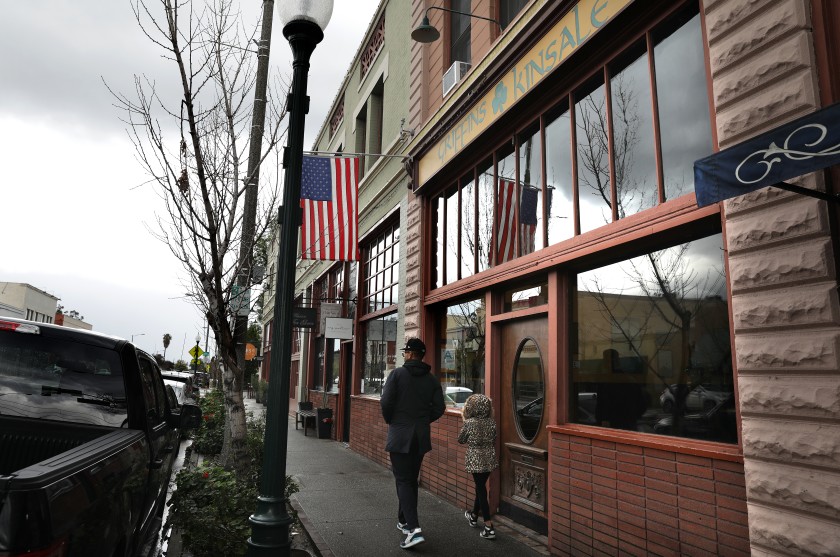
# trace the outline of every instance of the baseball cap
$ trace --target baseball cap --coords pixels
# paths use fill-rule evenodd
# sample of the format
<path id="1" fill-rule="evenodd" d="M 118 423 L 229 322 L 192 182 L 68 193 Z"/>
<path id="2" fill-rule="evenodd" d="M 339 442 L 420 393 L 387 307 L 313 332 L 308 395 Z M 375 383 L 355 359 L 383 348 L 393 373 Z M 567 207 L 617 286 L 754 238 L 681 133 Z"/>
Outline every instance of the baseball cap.
<path id="1" fill-rule="evenodd" d="M 418 338 L 411 338 L 407 340 L 405 347 L 402 348 L 401 351 L 411 351 L 420 354 L 424 354 L 426 350 L 425 344 Z"/>

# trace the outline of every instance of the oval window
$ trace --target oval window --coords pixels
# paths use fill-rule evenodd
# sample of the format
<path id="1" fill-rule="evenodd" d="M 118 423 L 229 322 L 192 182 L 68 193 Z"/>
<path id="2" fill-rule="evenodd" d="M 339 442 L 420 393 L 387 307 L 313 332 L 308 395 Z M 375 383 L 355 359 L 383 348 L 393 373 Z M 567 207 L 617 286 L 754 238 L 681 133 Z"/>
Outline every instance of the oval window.
<path id="1" fill-rule="evenodd" d="M 534 339 L 529 337 L 522 340 L 519 346 L 514 364 L 513 377 L 513 394 L 515 417 L 515 421 L 519 435 L 527 443 L 531 443 L 537 436 L 544 412 L 544 376 L 541 356 L 539 348 Z"/>

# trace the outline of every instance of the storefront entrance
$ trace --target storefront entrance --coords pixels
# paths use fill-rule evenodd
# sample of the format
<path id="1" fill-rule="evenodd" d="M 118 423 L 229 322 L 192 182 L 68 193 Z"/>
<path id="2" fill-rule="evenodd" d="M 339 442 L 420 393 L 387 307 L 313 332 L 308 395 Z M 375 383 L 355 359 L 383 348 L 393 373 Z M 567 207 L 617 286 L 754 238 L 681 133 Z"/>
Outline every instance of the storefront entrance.
<path id="1" fill-rule="evenodd" d="M 551 397 L 545 397 L 547 365 L 548 319 L 544 316 L 508 322 L 501 325 L 501 372 L 499 413 L 501 450 L 499 456 L 501 473 L 500 513 L 540 533 L 547 534 L 548 446 L 548 435 L 545 429 L 547 410 Z"/>

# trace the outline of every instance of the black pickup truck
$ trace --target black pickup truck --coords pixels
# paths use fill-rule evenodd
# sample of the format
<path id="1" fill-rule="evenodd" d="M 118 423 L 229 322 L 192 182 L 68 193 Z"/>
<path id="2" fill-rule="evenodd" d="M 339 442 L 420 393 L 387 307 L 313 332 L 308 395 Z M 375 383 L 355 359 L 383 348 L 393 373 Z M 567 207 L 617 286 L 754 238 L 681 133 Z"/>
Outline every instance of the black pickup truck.
<path id="1" fill-rule="evenodd" d="M 179 445 L 179 429 L 198 426 L 202 414 L 196 405 L 174 406 L 154 359 L 127 341 L 87 331 L 0 317 L 0 557 L 136 556 L 156 534 L 165 502 L 170 476 Z"/>

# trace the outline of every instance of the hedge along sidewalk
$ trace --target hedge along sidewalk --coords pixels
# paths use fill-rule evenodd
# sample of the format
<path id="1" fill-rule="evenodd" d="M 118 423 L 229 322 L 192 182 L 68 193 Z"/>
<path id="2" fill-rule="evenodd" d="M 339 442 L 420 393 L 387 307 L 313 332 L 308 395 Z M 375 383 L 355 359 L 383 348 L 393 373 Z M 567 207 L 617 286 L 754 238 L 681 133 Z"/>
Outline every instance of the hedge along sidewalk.
<path id="1" fill-rule="evenodd" d="M 186 498 L 179 498 L 187 510 L 196 506 L 206 508 L 208 498 L 219 501 L 221 508 L 208 512 L 205 518 L 190 512 L 180 518 L 190 529 L 190 534 L 200 555 L 216 555 L 215 551 L 219 544 L 228 543 L 226 554 L 240 554 L 240 543 L 228 538 L 223 540 L 207 532 L 215 531 L 218 521 L 225 522 L 224 517 L 231 513 L 245 521 L 256 505 L 257 490 L 250 494 L 243 494 L 245 498 L 237 497 L 236 492 L 239 481 L 235 481 L 231 474 L 214 465 L 215 455 L 203 455 L 194 450 L 186 450 L 187 456 L 181 469 L 188 475 L 177 481 L 182 488 L 187 489 Z M 264 407 L 246 399 L 246 412 L 249 424 L 249 447 L 258 439 L 262 445 L 264 431 L 256 424 L 257 429 L 253 429 L 252 422 L 259 422 L 264 416 Z M 173 527 L 165 553 L 155 553 L 169 557 L 192 557 L 192 553 L 184 547 L 184 533 Z M 292 549 L 318 555 L 304 530 L 296 520 L 291 526 Z M 241 553 L 245 554 L 247 538 L 251 528 L 236 520 L 226 529 L 239 532 L 241 537 Z M 216 450 L 214 439 L 205 437 L 204 446 Z M 220 490 L 221 500 L 207 491 L 207 487 Z M 212 420 L 212 413 L 203 425 L 211 425 L 215 421 L 215 427 L 219 426 L 219 420 Z M 177 488 L 174 473 L 168 500 Z M 292 516 L 296 518 L 294 510 L 289 509 Z M 253 491 L 253 487 L 247 487 L 247 491 Z M 208 539 L 216 540 L 208 545 Z M 249 452 L 255 452 L 252 447 Z"/>

